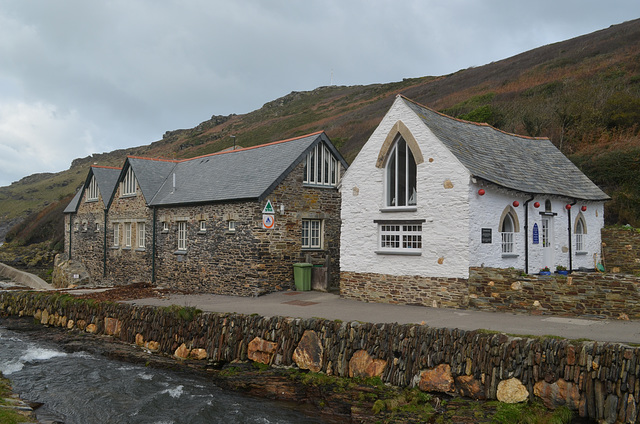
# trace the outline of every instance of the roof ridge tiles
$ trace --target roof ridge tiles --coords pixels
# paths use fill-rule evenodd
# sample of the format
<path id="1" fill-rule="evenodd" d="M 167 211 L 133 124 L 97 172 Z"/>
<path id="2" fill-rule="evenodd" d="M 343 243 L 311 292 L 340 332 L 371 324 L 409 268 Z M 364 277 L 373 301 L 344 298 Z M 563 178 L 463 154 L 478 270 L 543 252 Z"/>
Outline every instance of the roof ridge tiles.
<path id="1" fill-rule="evenodd" d="M 408 98 L 402 94 L 396 95 L 420 107 L 428 110 L 443 117 L 463 123 L 470 124 L 477 126 L 490 128 L 506 135 L 530 140 L 549 140 L 549 137 L 537 137 L 527 136 L 519 134 L 509 132 L 495 127 L 487 123 L 481 122 L 477 122 L 469 121 L 447 115 L 434 109 L 424 105 L 418 102 Z"/>
<path id="2" fill-rule="evenodd" d="M 110 169 L 116 170 L 120 170 L 123 168 L 119 167 L 108 166 L 96 165 L 91 165 L 92 168 Z"/>

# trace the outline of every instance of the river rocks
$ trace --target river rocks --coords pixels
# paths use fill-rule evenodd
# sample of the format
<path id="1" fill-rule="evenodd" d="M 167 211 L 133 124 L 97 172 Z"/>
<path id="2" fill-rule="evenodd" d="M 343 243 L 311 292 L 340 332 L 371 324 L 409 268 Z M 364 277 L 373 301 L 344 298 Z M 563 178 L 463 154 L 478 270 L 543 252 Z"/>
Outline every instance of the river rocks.
<path id="1" fill-rule="evenodd" d="M 433 392 L 453 393 L 455 391 L 455 387 L 450 365 L 446 364 L 442 364 L 432 369 L 424 370 L 421 374 L 419 383 L 419 387 L 422 391 Z"/>
<path id="2" fill-rule="evenodd" d="M 581 400 L 580 392 L 578 385 L 561 379 L 551 384 L 544 381 L 538 381 L 534 386 L 534 395 L 538 396 L 548 408 L 554 409 L 560 406 L 565 405 L 571 409 L 576 410 L 579 408 Z"/>
<path id="3" fill-rule="evenodd" d="M 467 397 L 478 400 L 485 400 L 486 398 L 484 387 L 480 381 L 476 380 L 473 376 L 466 375 L 464 376 L 459 376 L 455 378 L 456 387 L 458 388 L 458 391 L 461 396 Z"/>
<path id="4" fill-rule="evenodd" d="M 120 335 L 121 329 L 121 324 L 119 320 L 115 319 L 116 318 L 105 317 L 104 322 L 105 329 L 104 330 L 105 334 L 118 337 Z"/>
<path id="5" fill-rule="evenodd" d="M 274 355 L 276 351 L 277 344 L 273 342 L 267 341 L 259 337 L 255 337 L 248 345 L 248 359 L 265 364 L 271 364 Z"/>
<path id="6" fill-rule="evenodd" d="M 40 315 L 40 320 L 41 324 L 46 325 L 48 325 L 49 317 L 49 313 L 46 309 L 42 311 Z"/>
<path id="7" fill-rule="evenodd" d="M 366 350 L 360 350 L 355 352 L 349 362 L 349 377 L 374 377 L 381 376 L 387 364 L 387 361 L 380 359 L 373 359 Z"/>
<path id="8" fill-rule="evenodd" d="M 97 326 L 94 324 L 88 324 L 85 329 L 85 331 L 89 333 L 96 334 L 98 330 Z"/>
<path id="9" fill-rule="evenodd" d="M 523 402 L 527 400 L 529 396 L 529 392 L 519 379 L 513 378 L 505 380 L 499 382 L 497 389 L 497 393 L 496 395 L 498 400 L 505 403 L 516 403 Z"/>
<path id="10" fill-rule="evenodd" d="M 311 330 L 305 330 L 301 339 L 293 354 L 293 359 L 299 368 L 304 369 L 308 369 L 314 372 L 319 372 L 322 368 L 323 363 L 322 358 L 324 350 L 322 344 L 315 331 Z"/>
<path id="11" fill-rule="evenodd" d="M 174 356 L 179 359 L 186 359 L 189 357 L 190 349 L 188 349 L 185 343 L 183 343 L 174 351 Z"/>

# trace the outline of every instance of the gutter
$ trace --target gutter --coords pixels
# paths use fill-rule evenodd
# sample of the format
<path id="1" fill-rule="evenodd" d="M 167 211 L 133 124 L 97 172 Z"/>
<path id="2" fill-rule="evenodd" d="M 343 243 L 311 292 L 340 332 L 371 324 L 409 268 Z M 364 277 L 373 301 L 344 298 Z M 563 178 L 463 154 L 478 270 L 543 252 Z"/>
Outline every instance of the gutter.
<path id="1" fill-rule="evenodd" d="M 529 226 L 529 221 L 528 204 L 536 197 L 531 193 L 531 197 L 524 202 L 523 206 L 525 210 L 525 223 L 524 227 L 525 237 L 525 273 L 528 274 L 529 268 L 529 250 L 528 246 L 529 236 L 528 230 Z"/>

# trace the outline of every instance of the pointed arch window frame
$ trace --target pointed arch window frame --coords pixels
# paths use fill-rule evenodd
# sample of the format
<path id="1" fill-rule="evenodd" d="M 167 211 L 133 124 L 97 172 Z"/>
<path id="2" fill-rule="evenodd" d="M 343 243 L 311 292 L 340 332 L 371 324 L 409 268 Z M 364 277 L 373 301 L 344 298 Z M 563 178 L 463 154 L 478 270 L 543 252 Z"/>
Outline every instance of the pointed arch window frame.
<path id="1" fill-rule="evenodd" d="M 399 120 L 393 125 L 381 147 L 375 166 L 385 170 L 384 182 L 384 211 L 403 210 L 414 210 L 417 206 L 418 188 L 417 173 L 418 165 L 424 162 L 424 158 L 416 140 L 412 133 L 403 122 Z M 404 191 L 403 196 L 399 196 L 402 187 Z M 399 145 L 405 147 L 399 152 Z M 400 179 L 404 180 L 404 184 L 399 184 Z M 395 166 L 391 171 L 388 166 Z M 400 163 L 403 158 L 405 163 Z"/>
<path id="2" fill-rule="evenodd" d="M 579 212 L 575 219 L 574 226 L 574 234 L 576 254 L 580 254 L 585 252 L 585 236 L 587 233 L 587 225 L 586 220 L 582 212 Z"/>
<path id="3" fill-rule="evenodd" d="M 520 227 L 517 213 L 513 207 L 509 205 L 504 209 L 500 218 L 498 230 L 501 236 L 501 253 L 504 255 L 511 255 L 515 254 L 515 234 L 520 232 Z M 510 231 L 505 231 L 505 224 L 508 223 L 511 228 L 506 228 Z"/>

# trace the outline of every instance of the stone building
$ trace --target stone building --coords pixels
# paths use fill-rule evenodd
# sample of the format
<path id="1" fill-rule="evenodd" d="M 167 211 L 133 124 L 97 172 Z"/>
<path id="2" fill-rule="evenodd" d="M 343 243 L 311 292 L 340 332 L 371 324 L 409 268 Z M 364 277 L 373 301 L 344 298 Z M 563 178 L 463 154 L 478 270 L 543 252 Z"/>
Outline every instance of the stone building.
<path id="1" fill-rule="evenodd" d="M 251 295 L 289 288 L 293 285 L 293 264 L 310 259 L 314 264 L 327 264 L 331 282 L 336 285 L 339 281 L 340 227 L 340 196 L 337 186 L 348 165 L 323 131 L 308 135 L 249 148 L 226 151 L 186 160 L 170 160 L 128 157 L 119 173 L 115 189 L 107 205 L 106 248 L 102 284 L 126 284 L 139 281 L 152 281 L 161 285 L 207 293 Z"/>
<path id="2" fill-rule="evenodd" d="M 604 202 L 609 198 L 545 138 L 532 138 L 506 133 L 490 126 L 454 119 L 399 96 L 346 172 L 341 185 L 342 202 L 341 257 L 341 294 L 363 299 L 388 301 L 417 298 L 425 291 L 432 291 L 442 298 L 464 294 L 471 269 L 475 267 L 516 268 L 528 273 L 537 273 L 547 266 L 553 273 L 558 265 L 571 270 L 592 269 L 600 257 Z"/>
<path id="3" fill-rule="evenodd" d="M 64 210 L 66 234 L 64 251 L 70 260 L 78 260 L 82 262 L 89 274 L 91 280 L 98 281 L 105 276 L 106 241 L 107 233 L 106 220 L 108 203 L 114 191 L 121 169 L 94 165 L 90 169 L 84 184 Z"/>

